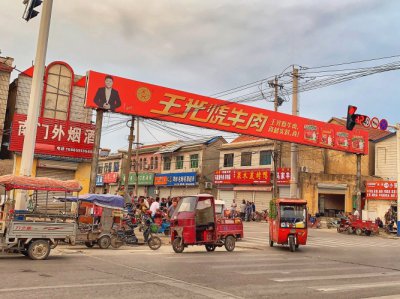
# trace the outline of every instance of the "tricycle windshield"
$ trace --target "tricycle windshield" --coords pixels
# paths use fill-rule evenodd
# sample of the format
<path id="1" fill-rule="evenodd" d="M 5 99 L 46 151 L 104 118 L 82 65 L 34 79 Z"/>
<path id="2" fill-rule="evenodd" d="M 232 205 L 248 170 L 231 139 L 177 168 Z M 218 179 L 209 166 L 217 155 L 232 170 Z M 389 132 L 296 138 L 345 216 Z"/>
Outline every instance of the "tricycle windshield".
<path id="1" fill-rule="evenodd" d="M 294 227 L 297 228 L 305 228 L 306 226 L 306 217 L 307 213 L 305 205 L 281 205 L 280 208 L 280 217 L 281 227 L 284 228 Z"/>
<path id="2" fill-rule="evenodd" d="M 197 197 L 183 197 L 179 202 L 175 210 L 173 215 L 176 215 L 181 212 L 194 212 L 195 210 L 197 199 Z"/>

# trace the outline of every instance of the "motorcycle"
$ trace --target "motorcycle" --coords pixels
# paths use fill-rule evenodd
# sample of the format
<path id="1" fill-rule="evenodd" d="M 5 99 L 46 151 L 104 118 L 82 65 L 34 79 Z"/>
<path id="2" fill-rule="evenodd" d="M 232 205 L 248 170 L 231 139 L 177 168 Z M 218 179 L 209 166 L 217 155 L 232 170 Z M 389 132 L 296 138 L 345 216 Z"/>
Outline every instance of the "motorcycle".
<path id="1" fill-rule="evenodd" d="M 124 225 L 122 229 L 117 230 L 115 235 L 111 239 L 111 246 L 114 248 L 118 248 L 124 244 L 133 246 L 134 245 L 140 245 L 136 236 L 133 230 L 139 225 L 132 220 L 134 216 L 130 215 L 131 216 L 124 220 Z M 151 230 L 149 219 L 143 219 L 142 224 L 144 239 L 144 244 L 147 244 L 152 250 L 156 250 L 160 248 L 162 244 L 161 238 L 154 236 Z M 129 229 L 126 229 L 125 226 L 129 226 Z"/>

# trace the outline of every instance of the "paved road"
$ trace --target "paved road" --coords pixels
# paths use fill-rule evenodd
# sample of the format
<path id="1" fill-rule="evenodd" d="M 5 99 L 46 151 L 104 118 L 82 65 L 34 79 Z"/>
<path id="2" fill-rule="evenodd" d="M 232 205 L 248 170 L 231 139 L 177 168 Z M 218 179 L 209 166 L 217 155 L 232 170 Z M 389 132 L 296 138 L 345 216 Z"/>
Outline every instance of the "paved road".
<path id="1" fill-rule="evenodd" d="M 87 249 L 79 246 L 71 247 L 61 247 L 55 250 L 48 261 L 31 261 L 22 256 L 8 256 L 0 257 L 0 298 L 51 298 L 153 298 L 157 296 L 168 298 L 340 298 L 400 298 L 400 259 L 398 253 L 400 246 L 400 240 L 385 239 L 378 237 L 362 237 L 345 235 L 326 230 L 310 230 L 309 245 L 300 248 L 299 252 L 291 253 L 287 248 L 279 247 L 270 248 L 267 243 L 267 223 L 246 223 L 246 239 L 239 243 L 235 252 L 229 253 L 220 247 L 214 253 L 207 253 L 203 247 L 193 247 L 180 254 L 175 254 L 167 244 L 155 252 L 145 247 L 127 247 L 117 250 Z"/>

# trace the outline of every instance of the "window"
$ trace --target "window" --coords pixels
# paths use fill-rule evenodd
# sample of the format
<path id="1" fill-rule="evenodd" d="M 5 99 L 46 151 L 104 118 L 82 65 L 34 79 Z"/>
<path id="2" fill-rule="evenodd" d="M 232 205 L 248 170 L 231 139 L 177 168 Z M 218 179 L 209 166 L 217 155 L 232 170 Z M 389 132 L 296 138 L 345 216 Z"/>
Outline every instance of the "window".
<path id="1" fill-rule="evenodd" d="M 112 164 L 114 163 L 110 162 L 109 163 L 109 167 L 108 165 L 109 172 L 112 172 L 113 171 Z"/>
<path id="2" fill-rule="evenodd" d="M 224 162 L 223 166 L 226 167 L 233 167 L 234 159 L 234 154 L 232 153 L 228 153 L 230 154 L 224 154 Z"/>
<path id="3" fill-rule="evenodd" d="M 70 68 L 62 64 L 55 64 L 48 67 L 47 74 L 46 90 L 45 95 L 44 102 L 43 117 L 63 120 L 67 120 L 68 114 L 71 86 L 73 79 L 73 74 Z"/>
<path id="4" fill-rule="evenodd" d="M 183 169 L 183 163 L 184 157 L 182 156 L 177 156 L 176 159 L 176 165 L 175 169 Z"/>
<path id="5" fill-rule="evenodd" d="M 104 166 L 100 165 L 98 167 L 98 172 L 96 173 L 101 174 L 103 173 L 103 167 Z"/>
<path id="6" fill-rule="evenodd" d="M 154 169 L 154 157 L 151 157 L 150 162 L 150 168 L 151 170 Z"/>
<path id="7" fill-rule="evenodd" d="M 148 165 L 147 158 L 143 158 L 143 167 L 144 169 L 148 169 Z"/>
<path id="8" fill-rule="evenodd" d="M 198 168 L 199 166 L 199 155 L 197 154 L 192 154 L 194 155 L 190 155 L 190 167 L 193 168 Z"/>
<path id="9" fill-rule="evenodd" d="M 114 162 L 114 172 L 119 172 L 119 162 Z"/>
<path id="10" fill-rule="evenodd" d="M 143 160 L 141 157 L 139 160 L 139 170 L 142 170 L 143 168 Z"/>
<path id="11" fill-rule="evenodd" d="M 260 160 L 259 164 L 262 165 L 271 165 L 272 163 L 272 152 L 270 151 L 260 151 Z"/>
<path id="12" fill-rule="evenodd" d="M 164 165 L 163 170 L 170 170 L 171 168 L 171 158 L 169 157 L 164 157 Z"/>
<path id="13" fill-rule="evenodd" d="M 156 169 L 157 171 L 158 167 L 158 157 L 155 157 L 154 162 L 155 160 L 154 165 L 154 169 Z"/>
<path id="14" fill-rule="evenodd" d="M 252 153 L 250 152 L 242 152 L 241 155 L 241 166 L 251 166 L 252 162 Z"/>
<path id="15" fill-rule="evenodd" d="M 136 171 L 136 161 L 137 160 L 133 159 L 131 165 L 131 171 Z"/>

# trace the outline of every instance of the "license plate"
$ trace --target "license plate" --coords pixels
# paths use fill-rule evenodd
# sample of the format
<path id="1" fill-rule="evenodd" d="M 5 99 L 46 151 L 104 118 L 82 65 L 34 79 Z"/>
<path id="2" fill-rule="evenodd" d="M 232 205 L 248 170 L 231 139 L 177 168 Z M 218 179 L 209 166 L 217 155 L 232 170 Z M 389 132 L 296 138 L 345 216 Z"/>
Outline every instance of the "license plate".
<path id="1" fill-rule="evenodd" d="M 295 229 L 291 229 L 290 232 L 291 233 L 296 233 L 296 230 Z"/>

